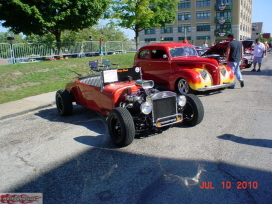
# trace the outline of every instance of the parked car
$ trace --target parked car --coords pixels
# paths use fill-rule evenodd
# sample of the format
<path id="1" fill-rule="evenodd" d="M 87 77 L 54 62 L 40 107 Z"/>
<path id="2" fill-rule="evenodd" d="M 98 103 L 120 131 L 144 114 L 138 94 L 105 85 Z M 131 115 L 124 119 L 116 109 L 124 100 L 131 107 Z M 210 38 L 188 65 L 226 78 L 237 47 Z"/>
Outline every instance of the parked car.
<path id="1" fill-rule="evenodd" d="M 226 52 L 229 41 L 222 41 L 224 42 L 220 42 L 209 48 L 206 52 L 201 55 L 203 57 L 214 59 L 216 59 L 217 60 L 219 64 L 225 64 L 227 63 L 226 58 Z M 241 41 L 244 47 L 244 52 L 243 57 L 241 61 L 240 69 L 250 68 L 252 64 L 253 58 L 253 53 L 252 46 L 254 42 L 253 40 L 244 40 L 246 41 Z"/>
<path id="2" fill-rule="evenodd" d="M 132 143 L 135 135 L 148 131 L 161 131 L 165 130 L 174 124 L 178 124 L 183 123 L 189 126 L 194 126 L 200 123 L 204 116 L 204 109 L 200 99 L 196 96 L 191 94 L 185 95 L 179 95 L 174 92 L 168 91 L 159 91 L 153 88 L 154 84 L 153 80 L 141 80 L 141 67 L 118 69 L 100 70 L 99 75 L 92 75 L 78 78 L 74 81 L 67 83 L 64 89 L 56 92 L 56 103 L 58 112 L 62 116 L 67 116 L 72 114 L 74 102 L 87 108 L 107 116 L 107 124 L 112 142 L 119 146 L 126 146 Z"/>
<path id="3" fill-rule="evenodd" d="M 215 59 L 211 59 L 198 56 L 197 52 L 194 46 L 190 44 L 178 43 L 160 43 L 156 44 L 151 44 L 141 47 L 136 54 L 134 60 L 134 67 L 142 67 L 143 79 L 149 79 L 154 81 L 158 87 L 164 87 L 171 91 L 176 91 L 181 94 L 191 93 L 195 91 L 205 91 L 223 89 L 228 87 L 234 84 L 234 74 L 230 67 L 223 65 L 219 65 Z"/>
<path id="4" fill-rule="evenodd" d="M 204 48 L 195 46 L 195 48 L 199 56 L 201 56 L 210 48 Z"/>

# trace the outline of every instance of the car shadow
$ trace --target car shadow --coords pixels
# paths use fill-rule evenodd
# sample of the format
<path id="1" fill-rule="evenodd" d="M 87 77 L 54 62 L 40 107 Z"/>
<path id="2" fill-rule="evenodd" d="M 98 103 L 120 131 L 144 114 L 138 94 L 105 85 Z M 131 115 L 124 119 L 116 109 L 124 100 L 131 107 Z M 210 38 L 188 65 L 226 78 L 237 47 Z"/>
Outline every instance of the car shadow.
<path id="1" fill-rule="evenodd" d="M 252 66 L 252 68 L 244 70 L 241 72 L 243 76 L 244 75 L 249 75 L 264 76 L 272 76 L 272 70 L 263 68 L 261 68 L 261 72 L 253 71 L 255 72 L 251 71 L 253 68 Z M 255 68 L 258 69 L 258 66 Z"/>
<path id="2" fill-rule="evenodd" d="M 56 107 L 49 108 L 41 110 L 35 113 L 35 115 L 49 121 L 63 123 L 72 124 L 84 127 L 91 131 L 89 135 L 79 136 L 75 136 L 74 140 L 80 143 L 96 147 L 104 148 L 108 148 L 113 149 L 118 147 L 112 144 L 109 138 L 106 123 L 106 117 L 96 112 L 79 105 L 73 105 L 73 114 L 70 116 L 61 117 L 59 114 Z M 96 133 L 95 136 L 90 134 L 93 132 Z"/>
<path id="3" fill-rule="evenodd" d="M 272 148 L 272 140 L 264 139 L 250 139 L 237 136 L 230 134 L 224 134 L 220 136 L 217 136 L 217 138 L 224 140 L 228 140 L 233 142 L 242 144 L 255 146 L 268 148 Z"/>
<path id="4" fill-rule="evenodd" d="M 106 116 L 99 113 L 83 107 L 79 105 L 73 105 L 73 116 L 67 116 L 63 117 L 58 114 L 56 107 L 49 108 L 41 110 L 35 113 L 35 115 L 52 122 L 58 122 L 77 125 L 82 126 L 93 132 L 97 133 L 99 135 L 89 135 L 77 136 L 73 139 L 80 143 L 90 146 L 102 148 L 116 149 L 120 148 L 111 142 L 106 121 Z M 147 131 L 143 131 L 135 135 L 135 139 L 143 139 L 149 137 L 156 136 L 156 135 L 166 131 L 162 131 L 158 129 L 158 130 Z M 182 123 L 180 124 L 176 124 L 171 127 L 186 128 L 192 128 Z"/>
<path id="5" fill-rule="evenodd" d="M 270 204 L 272 199 L 272 173 L 268 171 L 242 166 L 220 161 L 212 161 L 192 159 L 180 159 L 140 154 L 118 150 L 114 150 L 99 148 L 92 148 L 76 155 L 58 166 L 54 166 L 50 170 L 42 171 L 38 174 L 33 174 L 32 179 L 20 181 L 17 185 L 6 190 L 10 193 L 42 193 L 44 203 L 49 204 L 64 204 L 71 203 L 88 204 L 92 203 L 99 204 L 103 203 L 134 204 L 140 204 L 144 203 L 153 204 L 161 203 L 168 204 L 179 203 L 183 204 L 188 203 L 194 204 L 203 203 L 218 203 L 222 204 L 255 203 Z M 203 182 L 207 184 L 205 188 L 201 188 Z M 243 186 L 238 183 L 245 182 Z M 252 182 L 251 185 L 246 183 Z M 162 148 L 158 146 L 155 148 Z"/>

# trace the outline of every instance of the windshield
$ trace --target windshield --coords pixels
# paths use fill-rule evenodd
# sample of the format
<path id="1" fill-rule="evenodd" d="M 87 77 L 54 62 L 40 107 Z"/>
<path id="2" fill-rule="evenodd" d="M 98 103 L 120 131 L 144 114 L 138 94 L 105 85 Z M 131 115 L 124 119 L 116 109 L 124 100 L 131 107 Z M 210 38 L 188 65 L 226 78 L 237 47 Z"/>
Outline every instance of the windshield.
<path id="1" fill-rule="evenodd" d="M 191 47 L 177 47 L 170 49 L 170 54 L 172 58 L 186 56 L 198 56 L 197 52 L 196 52 L 195 48 Z"/>

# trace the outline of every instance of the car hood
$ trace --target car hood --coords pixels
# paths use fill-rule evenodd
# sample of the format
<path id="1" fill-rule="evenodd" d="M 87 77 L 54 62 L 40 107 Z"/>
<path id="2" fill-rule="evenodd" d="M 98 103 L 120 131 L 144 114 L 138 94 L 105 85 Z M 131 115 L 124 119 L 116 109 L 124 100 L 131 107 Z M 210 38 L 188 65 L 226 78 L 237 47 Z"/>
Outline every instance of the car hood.
<path id="1" fill-rule="evenodd" d="M 215 55 L 213 54 L 224 55 L 226 52 L 227 46 L 229 42 L 230 41 L 223 41 L 225 42 L 220 42 L 211 47 L 203 54 L 200 56 Z"/>
<path id="2" fill-rule="evenodd" d="M 173 63 L 178 63 L 189 64 L 187 63 L 194 64 L 212 64 L 216 66 L 218 66 L 218 62 L 215 59 L 205 58 L 198 56 L 188 56 L 186 57 L 182 57 L 172 58 L 172 63 L 175 62 Z M 197 67 L 196 65 L 195 67 Z"/>
<path id="3" fill-rule="evenodd" d="M 113 94 L 117 91 L 120 91 L 125 89 L 128 88 L 132 89 L 132 91 L 137 91 L 141 88 L 140 87 L 135 85 L 135 81 L 130 81 L 132 82 L 119 82 L 108 84 L 104 86 L 103 92 L 107 92 L 108 93 Z"/>
<path id="4" fill-rule="evenodd" d="M 220 42 L 211 47 L 203 54 L 200 56 L 214 55 L 216 54 L 221 56 L 224 55 L 225 55 L 229 41 L 222 41 L 224 42 Z M 251 49 L 252 46 L 254 42 L 253 40 L 244 40 L 246 41 L 241 41 L 244 47 L 244 51 L 246 49 Z"/>

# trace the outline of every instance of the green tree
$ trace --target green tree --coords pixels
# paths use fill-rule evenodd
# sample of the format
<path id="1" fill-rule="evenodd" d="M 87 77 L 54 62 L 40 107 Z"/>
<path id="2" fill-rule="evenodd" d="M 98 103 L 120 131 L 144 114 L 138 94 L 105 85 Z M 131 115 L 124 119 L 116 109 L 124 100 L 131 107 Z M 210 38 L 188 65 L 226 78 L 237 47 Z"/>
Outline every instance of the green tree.
<path id="1" fill-rule="evenodd" d="M 0 20 L 3 20 L 2 27 L 8 27 L 16 34 L 22 33 L 26 35 L 30 35 L 33 34 L 41 36 L 50 33 L 54 35 L 57 42 L 61 42 L 61 33 L 66 30 L 76 31 L 95 25 L 107 9 L 108 0 L 38 0 L 0 0 Z"/>
<path id="2" fill-rule="evenodd" d="M 89 41 L 91 35 L 93 41 L 99 41 L 100 37 L 102 37 L 104 41 L 124 41 L 128 40 L 123 32 L 119 29 L 115 27 L 111 26 L 96 26 L 98 25 L 91 27 L 76 31 L 72 31 L 66 30 L 62 32 L 61 41 L 64 42 L 78 42 Z M 47 43 L 51 44 L 55 41 L 53 35 L 49 33 L 43 36 L 34 35 L 26 36 L 26 41 L 30 43 Z"/>
<path id="3" fill-rule="evenodd" d="M 117 19 L 114 24 L 125 28 L 132 29 L 135 33 L 136 41 L 136 45 L 138 44 L 138 40 L 139 32 L 147 28 L 158 27 L 165 27 L 165 24 L 172 23 L 176 17 L 176 13 L 179 1 L 180 0 L 112 0 L 112 4 L 111 11 L 108 17 L 112 17 Z"/>
<path id="4" fill-rule="evenodd" d="M 14 33 L 10 32 L 0 32 L 0 43 L 8 43 L 7 38 L 8 37 L 14 37 L 14 43 L 25 43 L 27 42 L 25 38 L 26 37 L 21 34 L 14 35 Z"/>

